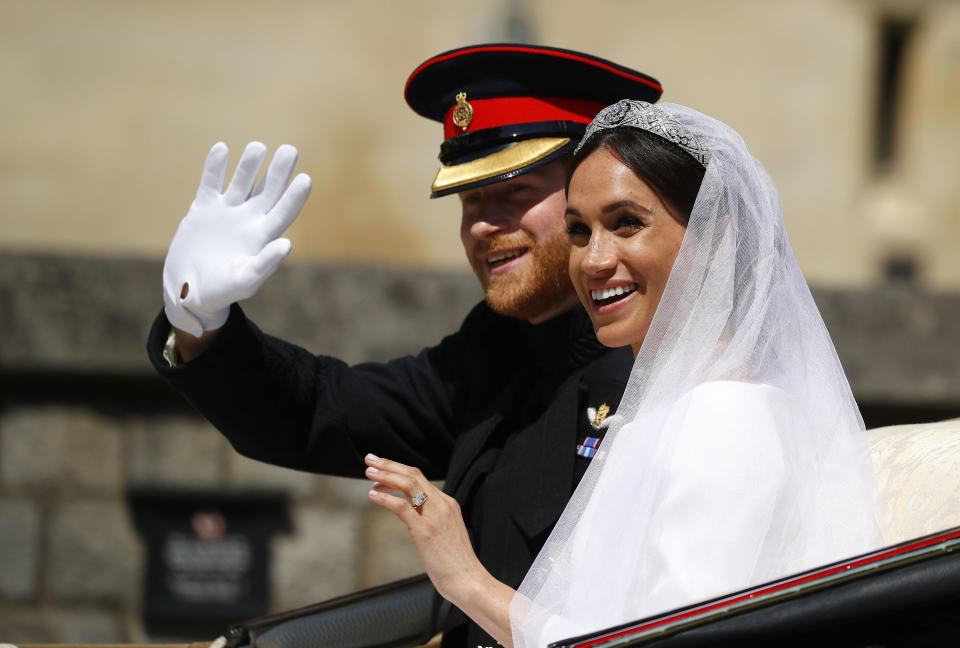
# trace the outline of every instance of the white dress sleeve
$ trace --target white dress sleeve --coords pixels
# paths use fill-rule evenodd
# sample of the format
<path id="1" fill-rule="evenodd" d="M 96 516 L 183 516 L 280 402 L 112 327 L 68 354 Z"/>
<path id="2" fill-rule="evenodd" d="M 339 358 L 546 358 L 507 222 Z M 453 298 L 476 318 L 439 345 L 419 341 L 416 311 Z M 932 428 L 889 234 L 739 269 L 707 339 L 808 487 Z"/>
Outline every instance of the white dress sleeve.
<path id="1" fill-rule="evenodd" d="M 779 497 L 787 479 L 778 429 L 783 423 L 778 418 L 783 409 L 783 395 L 772 387 L 734 382 L 703 383 L 676 404 L 667 429 L 677 437 L 664 477 L 658 505 L 649 523 L 641 572 L 636 574 L 635 591 L 631 593 L 645 612 L 661 611 L 740 589 L 756 582 L 758 568 Z"/>

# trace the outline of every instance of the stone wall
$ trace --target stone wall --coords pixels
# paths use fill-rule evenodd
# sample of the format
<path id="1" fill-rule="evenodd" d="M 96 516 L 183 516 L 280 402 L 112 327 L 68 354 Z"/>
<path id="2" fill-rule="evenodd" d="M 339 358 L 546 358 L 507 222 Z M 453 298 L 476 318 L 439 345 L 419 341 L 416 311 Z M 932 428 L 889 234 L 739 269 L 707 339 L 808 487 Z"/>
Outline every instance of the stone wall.
<path id="1" fill-rule="evenodd" d="M 365 482 L 307 474 L 260 464 L 241 457 L 151 370 L 143 349 L 147 330 L 160 305 L 159 262 L 0 253 L 0 518 L 0 642 L 123 642 L 156 640 L 145 633 L 141 619 L 144 548 L 131 523 L 127 494 L 134 487 L 270 489 L 287 493 L 294 532 L 273 539 L 270 610 L 285 610 L 422 571 L 403 528 L 392 516 L 367 504 Z M 265 329 L 320 353 L 334 354 L 348 361 L 381 360 L 414 351 L 453 330 L 480 295 L 473 276 L 406 270 L 287 264 L 244 309 Z M 815 294 L 869 426 L 960 415 L 960 313 L 960 295 L 923 293 L 889 286 L 868 291 L 816 290 Z"/>
<path id="2" fill-rule="evenodd" d="M 144 346 L 147 329 L 160 307 L 160 263 L 0 254 L 0 475 L 0 642 L 122 642 L 151 640 L 142 627 L 141 609 L 145 548 L 132 523 L 126 494 L 136 487 L 281 491 L 287 494 L 294 533 L 275 536 L 270 581 L 270 611 L 285 610 L 423 571 L 400 522 L 367 502 L 368 482 L 308 474 L 261 464 L 238 455 L 222 437 L 161 380 L 147 363 Z M 349 361 L 385 359 L 417 350 L 452 330 L 481 295 L 472 276 L 356 267 L 321 268 L 291 265 L 280 270 L 263 294 L 244 305 L 250 315 L 265 328 L 320 352 L 335 354 Z"/>

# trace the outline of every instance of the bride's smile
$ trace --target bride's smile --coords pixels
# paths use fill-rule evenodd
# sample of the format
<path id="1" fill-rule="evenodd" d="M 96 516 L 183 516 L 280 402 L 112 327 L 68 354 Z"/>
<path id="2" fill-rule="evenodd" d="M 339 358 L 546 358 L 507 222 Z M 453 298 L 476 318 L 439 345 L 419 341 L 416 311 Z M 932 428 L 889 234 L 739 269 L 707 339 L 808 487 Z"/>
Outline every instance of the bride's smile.
<path id="1" fill-rule="evenodd" d="M 607 148 L 599 148 L 579 165 L 570 181 L 566 214 L 566 224 L 571 243 L 569 266 L 570 275 L 581 302 L 586 305 L 599 340 L 607 346 L 633 346 L 637 351 L 651 323 L 685 233 L 685 220 L 666 205 L 652 189 Z"/>

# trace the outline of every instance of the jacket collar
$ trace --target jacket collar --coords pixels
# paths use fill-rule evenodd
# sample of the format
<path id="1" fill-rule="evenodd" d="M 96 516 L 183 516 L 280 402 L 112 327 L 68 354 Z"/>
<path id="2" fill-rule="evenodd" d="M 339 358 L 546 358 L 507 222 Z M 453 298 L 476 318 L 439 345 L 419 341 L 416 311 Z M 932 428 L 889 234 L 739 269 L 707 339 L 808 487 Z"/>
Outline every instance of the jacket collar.
<path id="1" fill-rule="evenodd" d="M 591 321 L 582 307 L 577 306 L 572 309 L 538 325 L 522 322 L 518 322 L 520 334 L 527 348 L 536 355 L 539 362 L 554 366 L 558 364 L 568 369 L 580 367 L 603 353 L 606 348 L 596 339 Z"/>

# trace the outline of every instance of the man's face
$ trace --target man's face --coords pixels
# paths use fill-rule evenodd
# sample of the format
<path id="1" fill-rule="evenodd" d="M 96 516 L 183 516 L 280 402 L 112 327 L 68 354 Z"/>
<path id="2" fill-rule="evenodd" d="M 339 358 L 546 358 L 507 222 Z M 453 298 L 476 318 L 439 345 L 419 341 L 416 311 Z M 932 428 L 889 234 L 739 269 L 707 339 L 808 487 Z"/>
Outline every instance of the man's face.
<path id="1" fill-rule="evenodd" d="M 461 237 L 467 256 L 484 289 L 487 303 L 494 311 L 504 315 L 539 323 L 567 310 L 577 302 L 568 274 L 567 265 L 570 244 L 564 226 L 566 164 L 561 160 L 541 168 L 504 181 L 459 193 L 462 206 Z"/>

